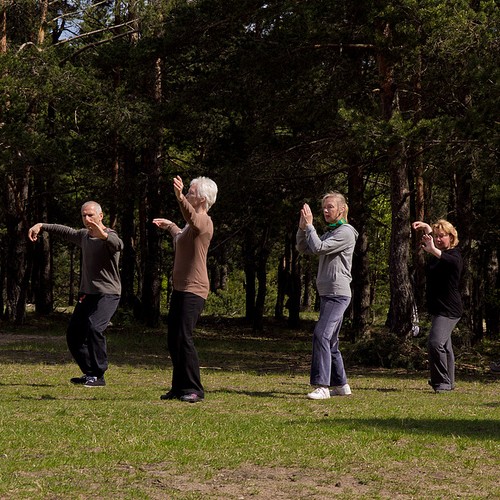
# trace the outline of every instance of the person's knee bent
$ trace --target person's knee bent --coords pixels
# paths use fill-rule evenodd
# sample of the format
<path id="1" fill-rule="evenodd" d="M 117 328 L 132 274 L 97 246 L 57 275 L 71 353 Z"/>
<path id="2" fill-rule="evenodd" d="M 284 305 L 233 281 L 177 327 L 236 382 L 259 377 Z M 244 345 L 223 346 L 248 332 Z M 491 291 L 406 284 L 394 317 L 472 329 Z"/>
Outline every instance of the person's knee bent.
<path id="1" fill-rule="evenodd" d="M 436 338 L 429 337 L 428 344 L 428 349 L 432 351 L 440 351 L 444 349 L 444 343 L 438 339 Z"/>

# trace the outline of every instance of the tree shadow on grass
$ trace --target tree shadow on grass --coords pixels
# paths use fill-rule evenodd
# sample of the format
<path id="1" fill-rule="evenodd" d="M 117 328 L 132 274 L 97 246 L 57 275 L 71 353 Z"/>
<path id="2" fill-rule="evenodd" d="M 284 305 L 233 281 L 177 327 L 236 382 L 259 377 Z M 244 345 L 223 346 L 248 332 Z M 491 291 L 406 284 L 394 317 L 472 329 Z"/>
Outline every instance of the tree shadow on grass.
<path id="1" fill-rule="evenodd" d="M 272 391 L 255 391 L 240 389 L 234 389 L 223 388 L 219 389 L 211 390 L 210 389 L 209 394 L 227 394 L 241 396 L 246 396 L 256 398 L 276 398 L 287 399 L 291 397 L 299 397 L 302 399 L 304 395 L 303 392 L 279 391 L 280 390 Z"/>
<path id="2" fill-rule="evenodd" d="M 195 333 L 195 344 L 198 350 L 201 364 L 209 369 L 248 372 L 258 374 L 288 374 L 307 375 L 310 367 L 311 352 L 310 331 L 315 322 L 306 323 L 301 330 L 291 330 L 276 321 L 269 321 L 262 332 L 256 332 L 241 318 L 224 318 L 202 317 Z M 62 314 L 41 318 L 30 316 L 27 324 L 20 327 L 11 326 L 0 334 L 0 363 L 45 364 L 49 365 L 73 363 L 72 358 L 67 349 L 65 335 L 69 314 Z M 166 345 L 166 327 L 147 328 L 139 324 L 121 324 L 118 320 L 107 329 L 109 366 L 130 366 L 152 368 L 162 368 L 171 366 Z M 347 368 L 349 378 L 375 377 L 379 379 L 397 379 L 422 378 L 422 390 L 428 390 L 425 381 L 428 375 L 416 370 L 354 366 L 350 364 Z M 469 380 L 488 384 L 499 381 L 487 373 L 458 373 L 458 382 Z M 400 390 L 385 383 L 385 386 L 367 389 L 382 392 L 396 392 Z"/>
<path id="3" fill-rule="evenodd" d="M 324 419 L 314 424 L 322 426 L 340 425 L 354 431 L 366 430 L 371 432 L 375 429 L 380 429 L 389 432 L 396 432 L 427 435 L 432 434 L 445 436 L 464 437 L 470 437 L 476 439 L 487 439 L 500 440 L 500 428 L 498 420 L 491 419 L 477 419 L 473 420 L 453 419 L 423 419 L 409 418 L 405 419 L 399 418 L 374 418 L 364 419 L 350 418 L 348 419 L 336 417 L 334 420 L 330 419 Z M 295 421 L 294 425 L 299 422 Z"/>

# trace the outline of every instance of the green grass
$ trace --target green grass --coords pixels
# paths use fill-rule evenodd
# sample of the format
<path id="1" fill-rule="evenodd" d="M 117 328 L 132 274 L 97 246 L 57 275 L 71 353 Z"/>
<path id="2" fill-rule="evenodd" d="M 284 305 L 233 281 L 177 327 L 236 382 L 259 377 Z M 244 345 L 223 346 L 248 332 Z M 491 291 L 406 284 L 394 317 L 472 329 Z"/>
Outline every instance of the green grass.
<path id="1" fill-rule="evenodd" d="M 500 399 L 498 379 L 480 370 L 473 376 L 458 373 L 456 392 L 436 396 L 428 389 L 426 372 L 347 368 L 353 395 L 315 402 L 307 400 L 310 342 L 308 332 L 289 332 L 271 326 L 259 337 L 236 321 L 230 324 L 205 321 L 196 333 L 207 400 L 194 405 L 173 401 L 160 401 L 158 396 L 167 390 L 171 374 L 163 332 L 113 325 L 108 334 L 110 365 L 105 388 L 89 389 L 68 384 L 69 378 L 79 374 L 66 349 L 64 335 L 66 316 L 49 321 L 31 320 L 24 328 L 0 333 L 1 394 L 0 429 L 0 499 L 45 498 L 142 498 L 146 499 L 245 498 L 499 498 L 498 472 L 500 464 Z"/>

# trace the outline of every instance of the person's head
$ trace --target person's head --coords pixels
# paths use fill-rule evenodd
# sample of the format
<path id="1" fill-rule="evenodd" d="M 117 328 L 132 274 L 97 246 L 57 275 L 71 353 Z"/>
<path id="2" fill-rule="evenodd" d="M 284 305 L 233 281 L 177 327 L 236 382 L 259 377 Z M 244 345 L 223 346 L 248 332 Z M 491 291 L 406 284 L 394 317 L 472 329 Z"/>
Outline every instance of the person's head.
<path id="1" fill-rule="evenodd" d="M 433 224 L 432 227 L 434 242 L 436 247 L 441 250 L 445 250 L 456 247 L 459 243 L 458 234 L 456 229 L 451 223 L 444 219 L 440 219 Z"/>
<path id="2" fill-rule="evenodd" d="M 197 177 L 191 181 L 187 196 L 189 201 L 194 207 L 196 202 L 199 202 L 204 207 L 207 212 L 216 201 L 218 189 L 216 183 L 208 177 Z"/>
<path id="3" fill-rule="evenodd" d="M 339 220 L 343 218 L 347 223 L 348 219 L 348 206 L 345 197 L 341 193 L 334 191 L 325 194 L 322 199 L 322 208 L 325 220 L 329 223 L 334 223 Z"/>
<path id="4" fill-rule="evenodd" d="M 98 224 L 102 223 L 103 215 L 102 209 L 99 203 L 92 201 L 87 201 L 82 205 L 81 212 L 83 224 L 88 228 L 87 222 L 90 220 Z"/>

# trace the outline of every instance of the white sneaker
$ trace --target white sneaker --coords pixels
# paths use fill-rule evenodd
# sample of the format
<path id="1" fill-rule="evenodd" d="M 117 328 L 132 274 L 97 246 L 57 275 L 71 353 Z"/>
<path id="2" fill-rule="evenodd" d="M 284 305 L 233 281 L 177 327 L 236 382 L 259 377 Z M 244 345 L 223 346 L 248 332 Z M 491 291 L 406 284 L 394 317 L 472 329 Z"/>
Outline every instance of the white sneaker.
<path id="1" fill-rule="evenodd" d="M 342 386 L 334 386 L 330 391 L 330 395 L 333 396 L 347 396 L 352 394 L 349 384 L 346 384 Z"/>
<path id="2" fill-rule="evenodd" d="M 311 392 L 307 394 L 307 398 L 310 399 L 315 400 L 326 399 L 330 398 L 330 392 L 328 388 L 326 387 L 317 387 L 316 389 Z"/>

